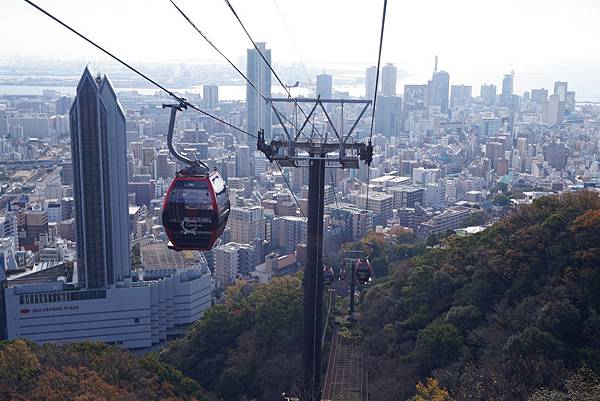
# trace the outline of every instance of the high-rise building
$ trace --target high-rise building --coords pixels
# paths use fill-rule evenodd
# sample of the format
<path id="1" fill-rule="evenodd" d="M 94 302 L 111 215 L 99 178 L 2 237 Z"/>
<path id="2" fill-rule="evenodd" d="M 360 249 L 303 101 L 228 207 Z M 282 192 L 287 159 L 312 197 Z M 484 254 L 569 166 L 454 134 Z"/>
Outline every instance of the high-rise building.
<path id="1" fill-rule="evenodd" d="M 450 100 L 451 108 L 460 107 L 465 107 L 471 105 L 472 88 L 471 86 L 463 85 L 451 85 L 451 91 Z"/>
<path id="2" fill-rule="evenodd" d="M 424 202 L 427 206 L 430 206 L 436 208 L 445 208 L 445 185 L 438 183 L 429 183 L 425 185 Z"/>
<path id="3" fill-rule="evenodd" d="M 426 109 L 427 99 L 427 85 L 404 85 L 404 102 L 405 112 L 408 112 Z"/>
<path id="4" fill-rule="evenodd" d="M 381 78 L 381 94 L 384 96 L 396 96 L 397 71 L 397 68 L 393 64 L 389 63 L 383 67 L 381 73 L 382 74 Z"/>
<path id="5" fill-rule="evenodd" d="M 18 237 L 18 229 L 17 218 L 16 213 L 11 211 L 7 211 L 5 216 L 0 216 L 0 237 L 4 238 L 8 237 L 12 239 L 15 247 L 19 248 Z"/>
<path id="6" fill-rule="evenodd" d="M 392 195 L 379 192 L 371 192 L 368 198 L 366 194 L 361 194 L 356 197 L 356 206 L 362 209 L 373 211 L 373 225 L 381 225 L 385 227 L 387 223 L 393 216 L 393 202 L 394 196 Z"/>
<path id="7" fill-rule="evenodd" d="M 508 99 L 512 98 L 513 92 L 513 86 L 514 76 L 511 72 L 511 74 L 506 74 L 502 80 L 502 99 Z"/>
<path id="8" fill-rule="evenodd" d="M 572 91 L 568 91 L 567 94 L 566 98 L 565 107 L 567 112 L 571 112 L 575 109 L 576 99 L 576 92 Z"/>
<path id="9" fill-rule="evenodd" d="M 548 99 L 548 90 L 546 89 L 542 88 L 540 89 L 532 89 L 531 92 L 531 102 L 538 105 L 542 106 Z"/>
<path id="10" fill-rule="evenodd" d="M 239 250 L 235 243 L 231 243 L 216 247 L 213 251 L 214 257 L 214 270 L 215 278 L 220 288 L 224 288 L 234 283 L 235 280 L 238 274 L 239 266 Z"/>
<path id="11" fill-rule="evenodd" d="M 10 128 L 19 132 L 20 133 L 15 136 L 20 139 L 30 138 L 44 138 L 48 137 L 50 130 L 49 120 L 47 115 L 44 113 L 29 113 L 27 114 L 18 114 L 10 119 Z"/>
<path id="12" fill-rule="evenodd" d="M 317 74 L 316 85 L 316 96 L 322 99 L 331 99 L 333 95 L 332 92 L 332 75 L 326 74 L 327 73 Z"/>
<path id="13" fill-rule="evenodd" d="M 151 202 L 156 196 L 156 181 L 150 179 L 147 175 L 146 177 L 134 176 L 132 181 L 128 182 L 127 187 L 127 193 L 133 195 L 133 202 L 131 202 L 132 206 L 134 204 L 138 206 L 146 205 L 147 207 L 151 207 Z M 140 177 L 138 182 L 136 181 L 136 177 Z"/>
<path id="14" fill-rule="evenodd" d="M 261 53 L 270 65 L 271 61 L 271 50 L 266 48 L 266 43 L 262 42 L 256 42 L 257 50 L 253 48 L 247 50 L 247 77 L 260 91 L 267 98 L 271 97 L 271 71 L 261 56 Z M 263 129 L 267 140 L 271 138 L 272 130 L 272 117 L 271 108 L 250 84 L 247 84 L 246 89 L 247 125 L 247 131 L 254 135 L 261 129 Z"/>
<path id="15" fill-rule="evenodd" d="M 219 94 L 218 85 L 214 84 L 209 85 L 203 85 L 203 103 L 205 108 L 211 109 L 215 109 L 219 107 Z"/>
<path id="16" fill-rule="evenodd" d="M 348 241 L 358 241 L 364 237 L 373 227 L 373 211 L 361 209 L 351 204 L 344 204 L 340 203 L 339 206 L 331 210 L 331 213 L 334 220 L 340 223 L 344 237 Z"/>
<path id="17" fill-rule="evenodd" d="M 264 240 L 264 231 L 263 206 L 253 206 L 251 207 L 232 207 L 228 225 L 231 233 L 231 240 L 234 242 L 244 244 L 253 242 L 255 240 Z"/>
<path id="18" fill-rule="evenodd" d="M 9 118 L 8 114 L 4 112 L 0 112 L 0 135 L 7 135 L 9 132 Z"/>
<path id="19" fill-rule="evenodd" d="M 432 79 L 430 82 L 430 89 L 431 102 L 429 106 L 434 106 L 440 107 L 440 111 L 445 114 L 448 112 L 449 84 L 449 74 L 445 71 L 437 71 L 433 73 Z"/>
<path id="20" fill-rule="evenodd" d="M 249 177 L 253 176 L 252 169 L 252 164 L 253 160 L 251 159 L 252 153 L 249 146 L 245 145 L 241 145 L 237 148 L 235 157 L 236 173 L 236 177 Z"/>
<path id="21" fill-rule="evenodd" d="M 560 95 L 556 94 L 549 96 L 548 101 L 544 103 L 542 114 L 542 121 L 549 125 L 554 125 L 558 123 L 562 123 L 565 119 L 565 102 L 560 101 Z"/>
<path id="22" fill-rule="evenodd" d="M 365 74 L 365 99 L 374 99 L 376 81 L 377 71 L 377 66 L 372 66 L 367 68 Z"/>
<path id="23" fill-rule="evenodd" d="M 496 86 L 493 84 L 485 84 L 481 86 L 480 92 L 480 96 L 482 100 L 482 102 L 486 105 L 495 105 L 496 101 Z"/>
<path id="24" fill-rule="evenodd" d="M 416 203 L 423 205 L 423 202 L 425 189 L 421 187 L 411 186 L 400 186 L 398 187 L 391 187 L 388 191 L 394 196 L 393 201 L 393 208 L 397 209 L 404 208 L 414 208 Z"/>
<path id="25" fill-rule="evenodd" d="M 94 78 L 87 66 L 77 87 L 76 98 L 70 111 L 71 129 L 71 149 L 73 165 L 73 193 L 75 204 L 78 261 L 77 268 L 79 283 L 88 288 L 104 288 L 131 276 L 130 268 L 127 195 L 127 156 L 125 115 L 107 76 Z"/>
<path id="26" fill-rule="evenodd" d="M 154 162 L 154 178 L 157 179 L 161 178 L 166 180 L 174 176 L 173 172 L 174 168 L 173 164 L 170 160 L 170 156 L 167 150 L 160 150 L 156 156 Z"/>
<path id="27" fill-rule="evenodd" d="M 265 174 L 267 170 L 268 160 L 262 152 L 255 150 L 253 155 L 254 157 L 254 178 L 259 180 L 264 179 Z"/>
<path id="28" fill-rule="evenodd" d="M 556 81 L 554 87 L 554 95 L 558 95 L 561 102 L 566 102 L 567 98 L 568 86 L 568 82 Z"/>
<path id="29" fill-rule="evenodd" d="M 55 102 L 56 114 L 58 115 L 62 115 L 67 114 L 71 106 L 73 100 L 71 97 L 65 96 L 60 96 Z"/>
<path id="30" fill-rule="evenodd" d="M 385 96 L 383 95 L 378 97 L 376 108 L 375 121 L 375 126 L 376 132 L 381 134 L 388 138 L 395 137 L 400 133 L 402 126 L 402 98 L 395 96 Z"/>
<path id="31" fill-rule="evenodd" d="M 283 216 L 274 218 L 271 225 L 271 243 L 272 247 L 286 253 L 291 253 L 297 248 L 298 244 L 307 244 L 307 219 L 303 217 L 289 216 Z"/>
<path id="32" fill-rule="evenodd" d="M 567 160 L 566 145 L 562 142 L 548 144 L 544 149 L 544 153 L 545 159 L 551 167 L 558 170 L 562 170 L 565 168 Z"/>

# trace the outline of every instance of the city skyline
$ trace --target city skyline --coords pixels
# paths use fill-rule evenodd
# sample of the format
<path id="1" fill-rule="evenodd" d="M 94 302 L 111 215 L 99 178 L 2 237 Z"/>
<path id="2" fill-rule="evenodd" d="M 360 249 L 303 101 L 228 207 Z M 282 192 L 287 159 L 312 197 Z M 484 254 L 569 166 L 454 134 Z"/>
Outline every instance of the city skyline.
<path id="1" fill-rule="evenodd" d="M 515 12 L 518 1 L 503 2 L 502 7 L 490 8 L 464 0 L 448 4 L 438 1 L 402 4 L 390 3 L 386 33 L 396 44 L 384 49 L 383 60 L 393 63 L 412 77 L 411 84 L 431 74 L 434 54 L 440 55 L 440 68 L 451 73 L 452 84 L 481 85 L 492 77 L 516 71 L 515 90 L 519 92 L 544 85 L 550 76 L 570 82 L 572 87 L 587 98 L 600 99 L 600 79 L 593 74 L 600 57 L 586 50 L 586 37 L 597 36 L 600 29 L 594 23 L 594 17 L 600 13 L 600 5 L 593 1 L 579 0 L 576 6 L 564 7 L 557 1 L 533 1 L 518 5 L 519 12 Z M 318 4 L 323 13 L 310 13 L 311 4 L 263 0 L 258 2 L 234 4 L 247 23 L 256 40 L 265 41 L 273 51 L 275 64 L 304 62 L 314 68 L 339 66 L 354 66 L 359 70 L 373 64 L 376 58 L 376 42 L 377 30 L 362 21 L 378 19 L 379 9 L 356 2 L 345 2 L 342 10 L 339 0 Z M 199 61 L 220 62 L 219 56 L 195 35 L 167 1 L 151 1 L 141 9 L 138 0 L 118 5 L 120 13 L 112 13 L 118 3 L 111 0 L 94 10 L 93 14 L 82 12 L 92 3 L 80 2 L 75 6 L 66 1 L 42 1 L 41 5 L 132 62 Z M 7 18 L 0 28 L 0 34 L 16 38 L 0 45 L 0 61 L 35 56 L 59 60 L 106 61 L 97 51 L 61 28 L 22 1 L 8 0 L 5 6 Z M 226 54 L 235 60 L 244 55 L 249 43 L 224 4 L 215 0 L 202 3 L 202 9 L 192 1 L 181 1 L 181 6 Z M 333 47 L 322 41 L 322 34 L 305 29 L 308 19 L 342 33 Z M 101 19 L 110 16 L 120 29 L 103 30 Z M 168 32 L 149 28 L 159 23 L 168 25 Z M 405 18 L 407 14 L 427 16 L 426 25 L 418 18 Z M 36 25 L 36 35 L 23 28 L 28 23 Z M 327 15 L 344 14 L 337 21 L 326 21 Z M 528 36 L 544 37 L 532 46 Z M 523 29 L 502 29 L 504 21 L 510 21 L 510 26 Z M 41 47 L 38 42 L 39 37 L 52 38 Z M 252 12 L 257 5 L 262 9 L 260 15 Z M 416 40 L 404 40 L 417 33 Z M 279 15 L 278 8 L 284 18 L 285 27 Z M 140 37 L 148 46 L 140 46 Z M 431 13 L 432 7 L 439 12 Z"/>
<path id="2" fill-rule="evenodd" d="M 329 1 L 244 0 L 2 0 L 0 63 L 0 399 L 139 399 L 359 401 L 503 399 L 509 401 L 600 399 L 600 317 L 600 83 L 599 56 L 588 43 L 599 34 L 600 0 L 497 0 Z"/>

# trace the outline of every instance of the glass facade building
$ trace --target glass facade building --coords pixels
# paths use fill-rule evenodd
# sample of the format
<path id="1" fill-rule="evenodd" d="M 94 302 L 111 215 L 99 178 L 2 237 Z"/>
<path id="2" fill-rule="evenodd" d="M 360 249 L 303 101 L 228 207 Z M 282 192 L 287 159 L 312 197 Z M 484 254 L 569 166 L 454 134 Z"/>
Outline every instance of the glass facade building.
<path id="1" fill-rule="evenodd" d="M 79 283 L 87 288 L 104 288 L 131 276 L 130 268 L 128 224 L 126 143 L 125 116 L 110 82 L 106 76 L 94 78 L 87 67 L 77 87 L 77 94 L 70 112 L 72 162 L 77 244 L 77 275 Z"/>
<path id="2" fill-rule="evenodd" d="M 264 129 L 266 140 L 270 139 L 272 131 L 272 121 L 271 106 L 257 93 L 258 92 L 247 83 L 246 95 L 247 117 L 247 131 L 253 135 L 256 135 L 259 129 Z M 264 61 L 259 53 L 256 49 L 252 48 L 247 50 L 247 77 L 262 93 L 267 98 L 271 98 L 271 72 L 268 66 Z M 266 43 L 262 42 L 256 42 L 258 48 L 267 61 L 271 64 L 271 50 L 266 48 Z"/>

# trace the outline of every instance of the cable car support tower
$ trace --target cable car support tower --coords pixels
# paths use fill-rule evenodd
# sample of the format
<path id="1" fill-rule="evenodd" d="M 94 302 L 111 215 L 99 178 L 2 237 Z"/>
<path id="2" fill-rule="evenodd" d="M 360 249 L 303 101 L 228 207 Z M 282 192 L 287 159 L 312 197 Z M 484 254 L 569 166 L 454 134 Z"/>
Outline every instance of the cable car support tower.
<path id="1" fill-rule="evenodd" d="M 374 148 L 370 143 L 356 143 L 350 140 L 356 127 L 371 104 L 371 100 L 347 99 L 317 99 L 301 98 L 296 99 L 286 98 L 270 98 L 271 103 L 312 103 L 312 107 L 304 122 L 299 129 L 287 126 L 277 109 L 273 109 L 285 134 L 285 139 L 274 139 L 267 143 L 262 130 L 258 133 L 257 148 L 272 162 L 276 162 L 285 167 L 308 167 L 309 171 L 307 243 L 307 254 L 303 282 L 302 374 L 302 401 L 321 401 L 321 338 L 323 330 L 323 232 L 325 168 L 358 169 L 360 161 L 370 165 Z M 353 104 L 363 106 L 350 129 L 347 133 L 337 129 L 327 110 L 327 104 L 341 105 L 342 112 L 345 104 Z M 307 135 L 303 131 L 318 107 L 322 110 L 334 135 L 322 134 L 318 137 L 314 135 Z"/>

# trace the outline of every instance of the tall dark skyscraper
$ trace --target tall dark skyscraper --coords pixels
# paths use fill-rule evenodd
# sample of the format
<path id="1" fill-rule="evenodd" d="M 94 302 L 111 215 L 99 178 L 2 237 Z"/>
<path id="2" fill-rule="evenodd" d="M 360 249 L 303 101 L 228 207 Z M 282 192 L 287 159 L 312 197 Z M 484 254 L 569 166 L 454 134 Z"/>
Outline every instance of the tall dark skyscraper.
<path id="1" fill-rule="evenodd" d="M 88 288 L 101 288 L 112 285 L 131 276 L 130 267 L 127 192 L 127 162 L 126 125 L 124 113 L 108 77 L 94 77 L 87 67 L 77 87 L 77 94 L 70 111 L 72 160 L 77 242 L 77 271 L 79 283 Z"/>
<path id="2" fill-rule="evenodd" d="M 252 135 L 256 135 L 259 129 L 264 129 L 266 139 L 271 138 L 272 128 L 272 115 L 271 108 L 251 86 L 247 84 L 246 98 L 247 116 L 247 129 Z M 270 69 L 256 49 L 252 48 L 247 50 L 247 77 L 267 98 L 271 97 L 271 85 L 272 79 Z M 260 51 L 268 62 L 271 63 L 271 50 L 266 48 L 266 43 L 262 42 L 256 42 L 257 46 Z"/>
<path id="3" fill-rule="evenodd" d="M 448 111 L 449 89 L 449 74 L 445 71 L 437 71 L 433 73 L 431 82 L 431 86 L 430 90 L 431 94 L 431 102 L 430 106 L 439 106 L 442 113 L 446 114 Z"/>

